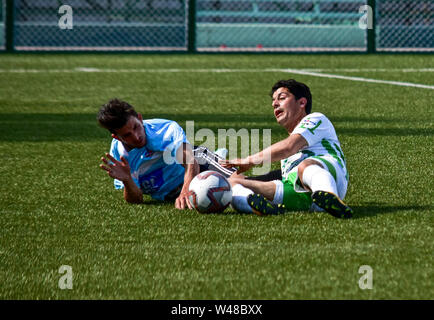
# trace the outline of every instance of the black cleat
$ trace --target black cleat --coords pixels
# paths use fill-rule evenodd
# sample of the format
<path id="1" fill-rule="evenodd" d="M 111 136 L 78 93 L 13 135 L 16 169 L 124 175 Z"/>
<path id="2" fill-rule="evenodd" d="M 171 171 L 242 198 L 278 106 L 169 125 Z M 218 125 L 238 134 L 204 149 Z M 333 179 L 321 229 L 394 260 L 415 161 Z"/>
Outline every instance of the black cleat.
<path id="1" fill-rule="evenodd" d="M 314 203 L 325 210 L 332 215 L 337 218 L 351 218 L 353 213 L 352 209 L 343 202 L 339 197 L 334 194 L 330 192 L 322 191 L 317 191 L 311 194 L 312 199 Z"/>
<path id="2" fill-rule="evenodd" d="M 250 194 L 247 199 L 249 205 L 252 209 L 254 213 L 261 216 L 266 215 L 272 215 L 283 214 L 285 211 L 285 206 L 282 204 L 277 204 L 279 205 L 274 204 L 265 198 L 263 195 L 259 194 Z"/>

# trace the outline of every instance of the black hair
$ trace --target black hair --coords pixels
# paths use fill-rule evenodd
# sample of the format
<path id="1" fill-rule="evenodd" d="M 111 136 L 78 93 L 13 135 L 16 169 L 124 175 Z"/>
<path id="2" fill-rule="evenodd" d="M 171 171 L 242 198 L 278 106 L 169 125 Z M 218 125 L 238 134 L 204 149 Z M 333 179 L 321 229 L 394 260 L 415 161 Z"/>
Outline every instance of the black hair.
<path id="1" fill-rule="evenodd" d="M 114 98 L 107 103 L 102 106 L 98 112 L 97 119 L 100 125 L 104 128 L 108 130 L 112 133 L 115 133 L 115 130 L 122 128 L 128 121 L 131 116 L 138 118 L 138 114 L 131 105 L 124 101 Z"/>
<path id="2" fill-rule="evenodd" d="M 270 95 L 273 96 L 274 92 L 280 88 L 283 87 L 287 88 L 291 94 L 292 93 L 295 96 L 297 100 L 303 97 L 307 99 L 307 102 L 305 108 L 306 114 L 310 114 L 312 109 L 312 96 L 309 87 L 303 83 L 297 81 L 293 79 L 288 79 L 290 80 L 280 80 L 273 85 Z"/>

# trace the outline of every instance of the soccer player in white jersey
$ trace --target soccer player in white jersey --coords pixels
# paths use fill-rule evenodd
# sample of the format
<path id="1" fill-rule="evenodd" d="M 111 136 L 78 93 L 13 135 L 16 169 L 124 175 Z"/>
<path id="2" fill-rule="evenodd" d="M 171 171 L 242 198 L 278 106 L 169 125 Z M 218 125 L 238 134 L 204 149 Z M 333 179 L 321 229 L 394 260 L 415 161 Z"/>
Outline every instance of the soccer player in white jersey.
<path id="1" fill-rule="evenodd" d="M 124 199 L 130 203 L 143 203 L 143 194 L 148 194 L 155 199 L 165 201 L 175 201 L 175 207 L 179 209 L 192 208 L 188 198 L 190 181 L 201 171 L 214 170 L 228 177 L 236 170 L 222 168 L 217 161 L 222 158 L 203 147 L 193 148 L 187 140 L 184 130 L 174 121 L 163 119 L 149 119 L 143 120 L 142 115 L 136 112 L 133 107 L 126 102 L 116 99 L 112 99 L 106 104 L 102 106 L 98 114 L 97 119 L 100 125 L 110 131 L 113 139 L 111 145 L 110 152 L 100 159 L 104 163 L 99 166 L 114 180 L 115 189 L 124 189 Z"/>
<path id="2" fill-rule="evenodd" d="M 232 175 L 229 180 L 233 188 L 233 195 L 232 206 L 239 211 L 256 213 L 260 215 L 281 213 L 287 210 L 308 210 L 316 206 L 339 218 L 352 218 L 352 210 L 342 200 L 346 195 L 348 184 L 348 173 L 346 167 L 346 161 L 334 128 L 329 119 L 319 112 L 311 113 L 312 101 L 310 89 L 304 84 L 291 79 L 278 81 L 272 88 L 271 92 L 274 115 L 277 121 L 288 133 L 288 137 L 255 154 L 242 159 L 225 160 L 220 163 L 226 168 L 238 168 L 237 174 Z M 275 161 L 281 161 L 281 179 L 270 181 L 257 181 L 248 179 L 240 174 L 255 165 Z"/>

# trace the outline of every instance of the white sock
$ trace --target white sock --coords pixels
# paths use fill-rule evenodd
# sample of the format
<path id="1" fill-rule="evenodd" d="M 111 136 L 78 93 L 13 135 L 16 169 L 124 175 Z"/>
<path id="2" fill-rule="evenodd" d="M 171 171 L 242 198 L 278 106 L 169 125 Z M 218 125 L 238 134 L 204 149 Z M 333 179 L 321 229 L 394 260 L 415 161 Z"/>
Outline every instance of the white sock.
<path id="1" fill-rule="evenodd" d="M 282 181 L 280 180 L 274 180 L 273 182 L 275 183 L 276 187 L 275 193 L 274 196 L 272 203 L 275 204 L 282 204 L 283 202 L 284 190 L 284 186 Z"/>
<path id="2" fill-rule="evenodd" d="M 320 190 L 334 193 L 335 195 L 339 195 L 338 194 L 336 183 L 333 177 L 329 172 L 329 171 L 323 168 L 318 165 L 310 165 L 305 168 L 303 173 L 302 182 L 312 190 L 312 192 L 318 191 Z"/>
<path id="3" fill-rule="evenodd" d="M 249 213 L 253 213 L 252 209 L 249 205 L 247 201 L 247 197 L 255 192 L 245 187 L 240 184 L 236 184 L 236 185 L 232 187 L 232 200 L 231 204 L 234 209 L 240 212 Z"/>

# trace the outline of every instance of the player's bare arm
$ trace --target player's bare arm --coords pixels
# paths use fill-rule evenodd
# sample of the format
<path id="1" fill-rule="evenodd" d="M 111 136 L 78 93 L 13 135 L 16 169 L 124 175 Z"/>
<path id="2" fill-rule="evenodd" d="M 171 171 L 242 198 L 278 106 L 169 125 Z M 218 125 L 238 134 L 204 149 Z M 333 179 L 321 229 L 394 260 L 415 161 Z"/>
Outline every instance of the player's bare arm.
<path id="1" fill-rule="evenodd" d="M 143 203 L 143 194 L 141 190 L 137 186 L 132 179 L 130 171 L 130 167 L 127 160 L 123 157 L 121 157 L 121 161 L 116 160 L 115 158 L 108 153 L 104 155 L 108 158 L 102 157 L 101 160 L 104 164 L 101 164 L 100 167 L 107 172 L 110 177 L 122 181 L 124 185 L 124 197 L 127 202 L 132 203 Z"/>
<path id="2" fill-rule="evenodd" d="M 306 140 L 299 134 L 293 134 L 287 138 L 278 142 L 263 150 L 258 153 L 254 154 L 242 159 L 225 160 L 220 163 L 225 167 L 237 167 L 239 168 L 237 172 L 240 173 L 245 171 L 256 165 L 278 161 L 286 158 L 296 153 L 308 145 Z"/>
<path id="3" fill-rule="evenodd" d="M 184 143 L 182 147 L 178 148 L 176 156 L 179 162 L 181 162 L 185 169 L 184 179 L 184 183 L 181 191 L 179 196 L 175 201 L 175 207 L 178 209 L 184 209 L 187 207 L 192 210 L 193 208 L 188 199 L 189 187 L 190 183 L 195 176 L 201 171 L 198 164 L 194 157 L 191 145 Z"/>

